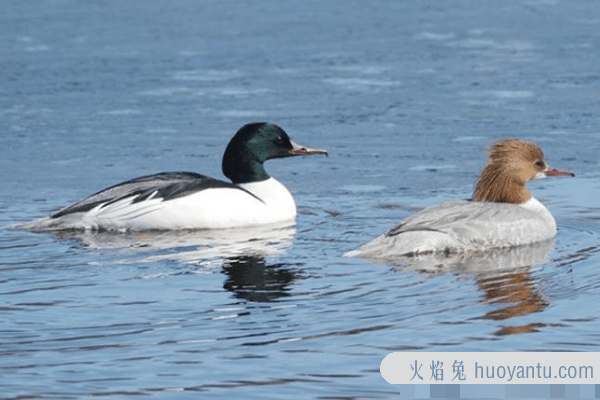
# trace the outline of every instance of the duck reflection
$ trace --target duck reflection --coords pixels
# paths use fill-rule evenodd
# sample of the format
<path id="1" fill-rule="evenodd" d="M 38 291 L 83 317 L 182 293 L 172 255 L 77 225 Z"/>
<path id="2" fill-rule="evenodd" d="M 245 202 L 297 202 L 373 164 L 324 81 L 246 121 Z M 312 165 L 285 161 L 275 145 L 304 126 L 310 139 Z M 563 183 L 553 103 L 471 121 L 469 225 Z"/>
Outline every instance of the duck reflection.
<path id="1" fill-rule="evenodd" d="M 484 315 L 483 318 L 501 321 L 542 311 L 548 304 L 542 297 L 535 286 L 534 282 L 531 278 L 529 269 L 528 268 L 521 271 L 483 278 L 478 279 L 477 283 L 484 293 L 487 301 L 491 303 L 508 305 L 498 310 L 490 312 Z M 517 333 L 525 333 L 534 332 L 544 324 L 537 323 L 515 326 L 504 326 L 495 334 L 500 335 L 505 335 Z"/>
<path id="2" fill-rule="evenodd" d="M 289 286 L 291 282 L 301 277 L 291 269 L 287 268 L 285 264 L 277 264 L 267 265 L 265 261 L 264 257 L 250 256 L 243 256 L 225 260 L 222 271 L 228 277 L 223 286 L 223 288 L 234 293 L 237 298 L 255 302 L 268 302 L 283 297 L 288 296 Z"/>
<path id="3" fill-rule="evenodd" d="M 291 245 L 295 231 L 295 226 L 285 225 L 272 225 L 248 228 L 239 228 L 212 230 L 149 231 L 135 232 L 79 231 L 63 231 L 55 233 L 58 238 L 74 240 L 91 249 L 108 250 L 122 254 L 130 255 L 131 259 L 124 259 L 119 261 L 127 263 L 170 260 L 188 263 L 201 263 L 207 260 L 222 259 L 231 259 L 242 256 L 262 256 L 280 254 L 286 251 Z"/>
<path id="4" fill-rule="evenodd" d="M 287 225 L 270 225 L 252 228 L 188 231 L 153 231 L 120 233 L 100 231 L 62 231 L 54 234 L 60 239 L 73 240 L 88 248 L 101 250 L 108 249 L 112 253 L 125 254 L 126 258 L 119 259 L 118 263 L 156 262 L 165 260 L 193 264 L 193 269 L 211 267 L 222 265 L 222 271 L 227 277 L 222 288 L 234 293 L 236 297 L 255 302 L 268 302 L 288 295 L 290 283 L 298 279 L 300 275 L 285 264 L 268 264 L 265 260 L 266 256 L 281 254 L 290 247 L 295 233 L 295 227 Z"/>
<path id="5" fill-rule="evenodd" d="M 504 249 L 499 249 L 478 253 L 449 255 L 423 256 L 405 260 L 394 269 L 398 271 L 412 270 L 431 275 L 438 275 L 444 273 L 456 273 L 472 277 L 483 294 L 485 303 L 499 305 L 498 309 L 485 314 L 480 318 L 506 322 L 512 318 L 520 317 L 537 313 L 545 309 L 548 305 L 531 274 L 531 269 L 534 264 L 545 261 L 549 252 L 553 249 L 555 242 L 553 238 L 552 240 L 524 246 Z M 521 325 L 504 325 L 494 334 L 499 336 L 512 334 L 534 332 L 545 325 L 542 323 L 532 323 Z"/>

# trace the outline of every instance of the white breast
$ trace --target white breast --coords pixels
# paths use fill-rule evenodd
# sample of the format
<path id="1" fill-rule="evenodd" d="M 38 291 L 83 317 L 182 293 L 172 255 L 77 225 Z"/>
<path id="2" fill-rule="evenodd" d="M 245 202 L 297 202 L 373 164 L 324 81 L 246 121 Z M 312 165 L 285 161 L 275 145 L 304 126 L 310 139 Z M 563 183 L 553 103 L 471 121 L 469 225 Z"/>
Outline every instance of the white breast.
<path id="1" fill-rule="evenodd" d="M 240 184 L 239 186 L 261 199 L 265 207 L 262 210 L 260 218 L 261 221 L 276 222 L 283 221 L 295 218 L 296 214 L 296 204 L 290 192 L 279 182 L 273 178 L 263 181 Z"/>
<path id="2" fill-rule="evenodd" d="M 542 222 L 538 227 L 538 231 L 539 229 L 543 235 L 551 235 L 551 238 L 555 236 L 557 228 L 555 219 L 547 208 L 539 201 L 532 196 L 528 201 L 520 205 L 522 207 L 531 211 L 539 217 Z"/>

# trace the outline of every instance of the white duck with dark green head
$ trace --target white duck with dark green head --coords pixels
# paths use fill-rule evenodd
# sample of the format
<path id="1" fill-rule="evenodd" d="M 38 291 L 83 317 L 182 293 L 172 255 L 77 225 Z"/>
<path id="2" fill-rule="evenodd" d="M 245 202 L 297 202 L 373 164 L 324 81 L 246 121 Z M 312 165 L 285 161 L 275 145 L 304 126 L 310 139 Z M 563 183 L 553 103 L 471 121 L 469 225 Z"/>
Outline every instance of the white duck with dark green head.
<path id="1" fill-rule="evenodd" d="M 326 150 L 309 148 L 294 143 L 282 128 L 266 123 L 252 123 L 242 127 L 231 140 L 224 153 L 222 167 L 224 175 L 230 179 L 231 183 L 190 172 L 169 172 L 140 177 L 108 188 L 46 217 L 18 226 L 18 228 L 40 231 L 74 229 L 131 230 L 136 231 L 151 230 L 208 229 L 242 227 L 293 221 L 296 215 L 296 205 L 290 192 L 280 183 L 268 175 L 264 168 L 264 162 L 270 159 L 313 154 L 327 154 Z"/>
<path id="2" fill-rule="evenodd" d="M 540 202 L 532 196 L 526 186 L 528 181 L 553 176 L 567 175 L 574 176 L 572 172 L 562 171 L 549 167 L 540 147 L 532 143 L 515 139 L 505 139 L 494 143 L 489 149 L 489 159 L 478 178 L 472 200 L 451 201 L 427 208 L 413 215 L 386 233 L 357 249 L 345 254 L 351 256 L 378 259 L 389 259 L 395 257 L 444 252 L 455 253 L 518 246 L 544 241 L 553 238 L 556 234 L 556 222 L 549 210 Z"/>

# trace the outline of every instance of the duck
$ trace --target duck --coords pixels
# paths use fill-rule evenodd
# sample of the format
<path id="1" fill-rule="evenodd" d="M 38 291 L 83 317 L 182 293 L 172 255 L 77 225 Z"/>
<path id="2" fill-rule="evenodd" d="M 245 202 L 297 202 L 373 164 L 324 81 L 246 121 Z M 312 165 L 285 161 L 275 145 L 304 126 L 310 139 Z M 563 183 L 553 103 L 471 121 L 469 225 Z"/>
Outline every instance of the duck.
<path id="1" fill-rule="evenodd" d="M 246 124 L 238 130 L 225 149 L 222 162 L 222 172 L 232 182 L 227 182 L 192 172 L 165 172 L 140 177 L 109 187 L 73 204 L 58 210 L 50 215 L 16 227 L 34 231 L 81 230 L 134 231 L 156 230 L 213 229 L 235 228 L 294 222 L 296 215 L 296 205 L 293 197 L 284 185 L 268 175 L 264 167 L 266 160 L 285 157 L 327 154 L 326 150 L 306 147 L 294 142 L 282 128 L 274 124 L 263 122 Z"/>
<path id="2" fill-rule="evenodd" d="M 359 257 L 377 259 L 385 259 L 433 254 L 454 254 L 527 245 L 552 239 L 557 233 L 556 221 L 548 209 L 530 193 L 527 187 L 529 181 L 543 178 L 561 176 L 574 176 L 573 172 L 556 169 L 549 166 L 541 148 L 534 143 L 519 139 L 502 139 L 492 144 L 488 149 L 488 160 L 478 176 L 471 199 L 450 201 L 426 208 L 414 214 L 391 229 L 362 246 L 346 253 L 346 257 Z"/>

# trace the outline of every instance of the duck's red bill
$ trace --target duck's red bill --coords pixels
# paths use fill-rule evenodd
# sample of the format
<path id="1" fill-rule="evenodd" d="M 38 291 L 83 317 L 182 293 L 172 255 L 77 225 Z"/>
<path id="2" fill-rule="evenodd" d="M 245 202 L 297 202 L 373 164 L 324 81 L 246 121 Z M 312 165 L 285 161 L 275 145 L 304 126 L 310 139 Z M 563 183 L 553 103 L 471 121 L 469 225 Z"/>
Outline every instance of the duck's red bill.
<path id="1" fill-rule="evenodd" d="M 544 172 L 546 176 L 569 176 L 574 177 L 575 175 L 574 173 L 570 171 L 566 171 L 555 169 L 549 169 L 548 171 Z"/>

